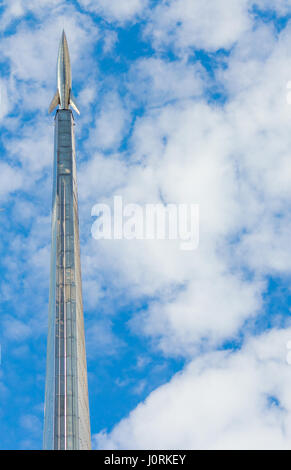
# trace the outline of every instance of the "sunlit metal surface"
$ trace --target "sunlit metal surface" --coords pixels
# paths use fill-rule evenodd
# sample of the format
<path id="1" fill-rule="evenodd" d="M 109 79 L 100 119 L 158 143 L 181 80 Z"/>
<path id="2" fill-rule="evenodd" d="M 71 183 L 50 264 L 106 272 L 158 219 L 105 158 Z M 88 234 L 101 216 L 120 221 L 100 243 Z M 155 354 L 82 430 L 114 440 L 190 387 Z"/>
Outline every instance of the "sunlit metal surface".
<path id="1" fill-rule="evenodd" d="M 59 105 L 61 109 L 69 109 L 70 104 L 79 115 L 79 111 L 74 97 L 72 91 L 72 84 L 71 69 L 69 51 L 66 36 L 64 31 L 63 31 L 60 43 L 57 64 L 57 90 L 55 95 L 51 103 L 49 108 L 49 112 L 51 112 Z"/>
<path id="2" fill-rule="evenodd" d="M 44 449 L 56 449 L 60 450 L 91 449 L 86 359 L 84 329 L 80 258 L 76 169 L 73 118 L 72 110 L 66 109 L 58 109 L 55 119 L 55 146 L 53 188 L 51 264 L 48 341 L 47 346 L 47 363 L 44 435 Z"/>

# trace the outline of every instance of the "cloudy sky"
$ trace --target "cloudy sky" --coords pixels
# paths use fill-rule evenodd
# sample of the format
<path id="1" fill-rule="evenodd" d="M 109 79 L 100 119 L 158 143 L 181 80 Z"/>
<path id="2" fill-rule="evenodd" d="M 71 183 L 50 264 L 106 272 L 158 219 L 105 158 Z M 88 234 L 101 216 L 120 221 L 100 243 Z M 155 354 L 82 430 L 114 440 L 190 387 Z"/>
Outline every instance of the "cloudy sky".
<path id="1" fill-rule="evenodd" d="M 56 60 L 61 31 L 65 28 L 70 49 L 74 91 L 82 114 L 76 118 L 76 133 L 83 284 L 92 438 L 95 449 L 175 449 L 208 449 L 291 448 L 291 401 L 290 242 L 291 220 L 291 108 L 287 99 L 287 84 L 291 79 L 291 0 L 2 0 L 0 8 L 0 205 L 1 209 L 0 316 L 1 365 L 0 370 L 0 449 L 40 449 L 42 437 L 48 303 L 51 200 L 54 120 L 47 110 L 56 88 Z M 116 194 L 128 203 L 175 203 L 200 204 L 200 242 L 197 251 L 181 251 L 174 241 L 108 240 L 97 241 L 91 237 L 92 207 L 101 202 L 110 204 Z"/>

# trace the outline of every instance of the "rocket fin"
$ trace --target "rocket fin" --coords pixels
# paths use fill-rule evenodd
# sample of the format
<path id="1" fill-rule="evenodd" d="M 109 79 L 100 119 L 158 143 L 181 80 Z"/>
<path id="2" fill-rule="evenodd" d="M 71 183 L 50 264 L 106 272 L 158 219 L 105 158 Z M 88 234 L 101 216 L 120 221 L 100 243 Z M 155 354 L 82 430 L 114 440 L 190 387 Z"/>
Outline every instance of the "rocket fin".
<path id="1" fill-rule="evenodd" d="M 49 109 L 49 113 L 51 113 L 56 107 L 60 102 L 59 93 L 59 91 L 57 90 L 55 95 L 50 105 Z"/>
<path id="2" fill-rule="evenodd" d="M 74 96 L 72 92 L 70 94 L 70 104 L 75 111 L 80 115 L 80 112 L 76 103 L 75 97 Z"/>

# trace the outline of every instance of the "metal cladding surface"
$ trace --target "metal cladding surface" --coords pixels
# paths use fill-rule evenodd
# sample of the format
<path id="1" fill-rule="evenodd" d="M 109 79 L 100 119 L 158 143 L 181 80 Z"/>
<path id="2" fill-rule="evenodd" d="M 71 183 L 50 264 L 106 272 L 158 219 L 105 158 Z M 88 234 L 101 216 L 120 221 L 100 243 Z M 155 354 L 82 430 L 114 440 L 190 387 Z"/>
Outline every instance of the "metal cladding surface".
<path id="1" fill-rule="evenodd" d="M 66 36 L 64 31 L 63 31 L 59 49 L 57 65 L 57 84 L 59 93 L 60 105 L 60 109 L 68 109 L 70 101 L 70 93 L 72 86 L 71 70 L 69 53 L 67 41 Z"/>
<path id="2" fill-rule="evenodd" d="M 51 112 L 59 105 L 60 109 L 69 109 L 70 104 L 79 115 L 79 111 L 74 97 L 72 91 L 72 81 L 70 59 L 68 45 L 66 37 L 65 32 L 63 31 L 60 43 L 57 64 L 57 90 L 55 95 L 51 103 L 49 108 L 49 112 Z"/>
<path id="3" fill-rule="evenodd" d="M 55 157 L 54 161 L 52 225 L 51 269 L 49 311 L 49 325 L 48 334 L 44 437 L 44 448 L 57 450 L 82 449 L 90 449 L 91 445 L 85 343 L 82 296 L 77 193 L 76 170 L 73 125 L 73 116 L 71 110 L 58 110 L 55 119 Z"/>
<path id="4" fill-rule="evenodd" d="M 44 449 L 53 450 L 91 450 L 91 441 L 86 358 L 83 311 L 79 234 L 74 127 L 74 119 L 71 109 L 57 109 L 55 120 L 55 141 L 53 187 L 51 262 L 48 339 L 47 346 L 47 360 L 44 427 Z M 64 33 L 59 54 L 59 62 L 68 68 L 62 72 L 58 70 L 60 77 L 60 88 L 64 83 L 63 97 L 66 101 L 66 88 L 70 81 L 68 52 Z"/>

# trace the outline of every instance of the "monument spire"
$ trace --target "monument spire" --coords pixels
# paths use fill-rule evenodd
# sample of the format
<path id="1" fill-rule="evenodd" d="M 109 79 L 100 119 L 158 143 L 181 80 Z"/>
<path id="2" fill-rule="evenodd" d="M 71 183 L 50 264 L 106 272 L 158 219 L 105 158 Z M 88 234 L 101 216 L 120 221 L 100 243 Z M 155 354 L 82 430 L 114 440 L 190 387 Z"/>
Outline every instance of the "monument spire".
<path id="1" fill-rule="evenodd" d="M 72 82 L 70 61 L 69 52 L 65 31 L 63 30 L 61 39 L 59 49 L 57 64 L 57 90 L 55 95 L 51 103 L 49 108 L 49 112 L 52 112 L 59 104 L 61 109 L 69 109 L 69 104 L 79 114 L 80 114 L 74 97 L 72 91 Z"/>
<path id="2" fill-rule="evenodd" d="M 91 449 L 91 444 L 87 376 L 82 296 L 79 233 L 76 169 L 74 128 L 74 120 L 70 105 L 79 113 L 72 91 L 71 69 L 68 46 L 65 32 L 63 31 L 59 49 L 57 65 L 57 90 L 49 109 L 50 113 L 58 106 L 55 118 L 55 141 L 52 209 L 51 269 L 50 280 L 49 315 L 45 404 L 44 435 L 44 449 L 64 450 Z"/>

